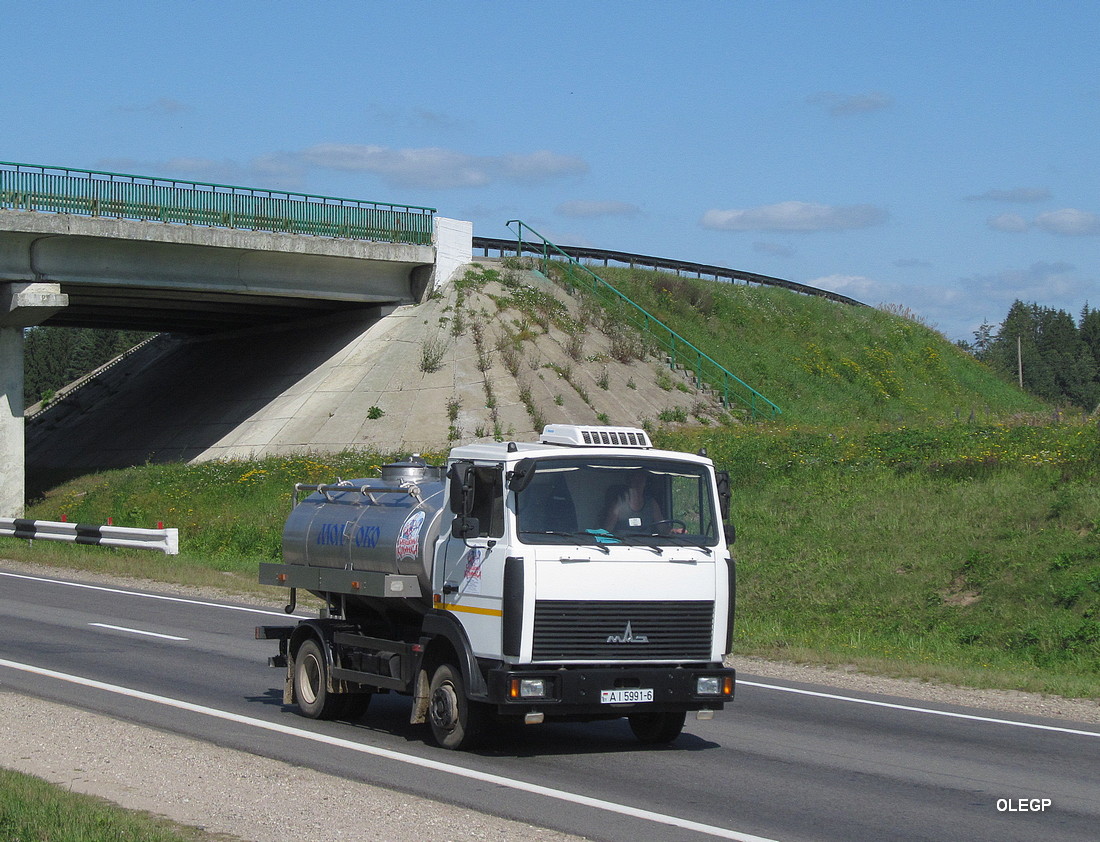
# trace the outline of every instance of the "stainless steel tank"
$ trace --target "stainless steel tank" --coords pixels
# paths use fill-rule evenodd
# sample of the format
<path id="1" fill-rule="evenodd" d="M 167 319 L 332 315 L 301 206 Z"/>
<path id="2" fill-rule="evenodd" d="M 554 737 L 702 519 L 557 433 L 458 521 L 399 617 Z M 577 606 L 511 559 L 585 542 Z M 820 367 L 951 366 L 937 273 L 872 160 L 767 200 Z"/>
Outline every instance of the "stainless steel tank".
<path id="1" fill-rule="evenodd" d="M 360 479 L 318 486 L 300 485 L 296 490 L 312 492 L 296 504 L 286 522 L 283 533 L 283 559 L 289 564 L 350 570 L 417 575 L 425 603 L 430 605 L 432 590 L 431 576 L 433 551 L 439 532 L 441 515 L 446 507 L 444 492 L 444 469 L 427 465 L 421 458 L 413 456 L 408 461 L 384 465 L 380 479 Z"/>

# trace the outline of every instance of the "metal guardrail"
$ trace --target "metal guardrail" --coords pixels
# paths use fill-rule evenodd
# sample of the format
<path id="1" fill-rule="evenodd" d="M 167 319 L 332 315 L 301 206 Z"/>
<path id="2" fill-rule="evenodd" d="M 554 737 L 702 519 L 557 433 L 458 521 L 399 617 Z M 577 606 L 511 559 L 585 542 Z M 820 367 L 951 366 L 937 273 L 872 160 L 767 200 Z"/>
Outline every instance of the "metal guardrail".
<path id="1" fill-rule="evenodd" d="M 0 207 L 29 210 L 250 230 L 258 230 L 339 238 L 426 245 L 432 244 L 434 208 L 375 202 L 172 179 L 51 166 L 0 162 Z"/>
<path id="2" fill-rule="evenodd" d="M 674 271 L 678 274 L 685 272 L 701 277 L 706 276 L 719 280 L 740 281 L 750 284 L 779 287 L 803 294 L 816 296 L 854 306 L 870 306 L 841 294 L 780 278 L 708 264 L 610 250 L 573 246 L 556 246 L 559 252 L 573 259 L 602 261 L 605 266 L 613 262 L 631 266 Z M 474 236 L 472 244 L 475 249 L 481 249 L 487 257 L 492 250 L 501 255 L 542 254 L 544 250 L 542 245 L 515 239 L 482 237 Z"/>
<path id="3" fill-rule="evenodd" d="M 179 551 L 178 528 L 143 529 L 106 525 L 102 526 L 24 519 L 0 518 L 0 535 L 30 540 L 41 539 L 88 545 L 155 550 L 170 555 L 177 555 Z"/>
<path id="4" fill-rule="evenodd" d="M 564 259 L 570 279 L 573 284 L 572 270 L 577 270 L 583 281 L 583 288 L 606 303 L 622 306 L 625 320 L 651 337 L 669 356 L 670 364 L 679 365 L 694 372 L 697 385 L 707 385 L 718 393 L 724 406 L 729 407 L 732 400 L 737 400 L 748 408 L 752 416 L 765 415 L 772 417 L 782 414 L 779 407 L 619 291 L 577 260 L 520 220 L 509 220 L 507 227 L 516 225 L 517 240 L 512 244 L 517 253 L 539 254 L 544 268 L 557 255 Z M 524 241 L 523 234 L 525 228 L 542 242 L 534 244 Z"/>

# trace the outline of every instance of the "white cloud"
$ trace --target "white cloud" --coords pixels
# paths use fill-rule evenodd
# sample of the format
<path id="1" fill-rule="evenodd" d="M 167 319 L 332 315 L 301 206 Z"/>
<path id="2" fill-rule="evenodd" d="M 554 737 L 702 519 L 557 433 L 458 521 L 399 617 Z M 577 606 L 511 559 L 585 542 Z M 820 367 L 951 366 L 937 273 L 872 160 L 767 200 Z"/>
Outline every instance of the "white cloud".
<path id="1" fill-rule="evenodd" d="M 969 201 L 995 201 L 1024 203 L 1042 201 L 1050 198 L 1051 194 L 1050 190 L 1044 187 L 1034 188 L 1019 187 L 1012 189 L 999 189 L 995 188 L 988 190 L 984 193 L 965 197 Z"/>
<path id="2" fill-rule="evenodd" d="M 640 209 L 637 205 L 619 201 L 571 200 L 557 206 L 556 211 L 564 216 L 577 217 L 594 217 L 607 216 L 630 217 L 640 215 Z"/>
<path id="3" fill-rule="evenodd" d="M 752 244 L 752 249 L 758 253 L 781 257 L 792 257 L 795 253 L 795 249 L 789 246 L 778 243 L 763 241 L 757 241 Z"/>
<path id="4" fill-rule="evenodd" d="M 408 107 L 386 103 L 370 103 L 365 110 L 372 122 L 387 126 L 393 126 L 416 131 L 428 131 L 437 132 L 463 128 L 467 125 L 466 121 L 454 117 L 448 113 L 424 108 Z"/>
<path id="5" fill-rule="evenodd" d="M 1039 228 L 1050 233 L 1066 236 L 1089 236 L 1100 235 L 1100 215 L 1076 209 L 1068 208 L 1044 213 L 1037 216 L 1034 224 Z"/>
<path id="6" fill-rule="evenodd" d="M 735 231 L 814 231 L 860 229 L 883 223 L 889 216 L 884 209 L 871 205 L 832 206 L 794 201 L 787 202 L 747 209 L 721 210 L 716 209 L 708 210 L 701 219 L 702 226 L 713 229 Z"/>
<path id="7" fill-rule="evenodd" d="M 1016 300 L 1040 301 L 1046 303 L 1049 299 L 1076 295 L 1087 291 L 1090 286 L 1078 277 L 1073 265 L 1061 261 L 1051 263 L 1040 260 L 1023 269 L 1010 269 L 987 275 L 977 275 L 960 279 L 961 288 L 975 298 L 1003 302 L 1007 313 L 1007 305 Z"/>
<path id="8" fill-rule="evenodd" d="M 869 93 L 850 95 L 845 95 L 832 92 L 820 92 L 807 97 L 805 101 L 811 104 L 825 106 L 829 114 L 836 116 L 847 116 L 878 111 L 890 107 L 893 103 L 893 98 L 882 92 L 875 91 Z"/>
<path id="9" fill-rule="evenodd" d="M 1075 313 L 1095 289 L 1095 284 L 1087 279 L 1070 263 L 1060 262 L 1036 262 L 1023 267 L 960 278 L 948 283 L 903 283 L 899 281 L 884 281 L 861 275 L 832 275 L 805 281 L 809 285 L 839 293 L 873 306 L 893 305 L 911 310 L 952 339 L 971 339 L 973 330 L 983 322 L 998 323 L 1003 320 L 1014 300 L 1032 301 Z"/>
<path id="10" fill-rule="evenodd" d="M 1025 232 L 1029 226 L 1028 221 L 1018 214 L 1006 213 L 988 219 L 987 223 L 990 228 L 1001 231 L 1013 233 Z"/>
<path id="11" fill-rule="evenodd" d="M 438 188 L 469 187 L 483 186 L 491 181 L 487 167 L 475 157 L 454 151 L 436 147 L 416 149 L 393 149 L 381 146 L 326 143 L 308 148 L 301 153 L 304 161 L 313 166 L 350 172 L 365 172 L 378 175 L 393 185 Z"/>
<path id="12" fill-rule="evenodd" d="M 255 173 L 281 178 L 300 178 L 304 169 L 300 160 L 295 155 L 278 152 L 261 154 L 252 160 L 250 167 Z"/>
<path id="13" fill-rule="evenodd" d="M 529 183 L 587 172 L 587 165 L 582 159 L 546 151 L 537 151 L 526 155 L 478 156 L 438 147 L 400 149 L 371 145 L 322 143 L 302 151 L 301 158 L 308 164 L 319 167 L 354 172 L 365 172 L 377 175 L 391 185 L 402 187 L 446 188 L 479 187 L 501 180 Z"/>
<path id="14" fill-rule="evenodd" d="M 1100 235 L 1100 215 L 1077 209 L 1067 208 L 1039 214 L 1032 223 L 1020 215 L 1011 213 L 1002 214 L 988 218 L 987 223 L 991 229 L 1013 233 L 1025 232 L 1033 226 L 1048 233 L 1064 236 L 1093 236 Z"/>
<path id="15" fill-rule="evenodd" d="M 485 158 L 492 165 L 494 161 L 504 177 L 510 180 L 528 182 L 540 181 L 565 176 L 586 174 L 588 170 L 587 164 L 580 157 L 564 155 L 544 150 L 540 150 L 526 155 L 511 155 L 498 158 Z"/>
<path id="16" fill-rule="evenodd" d="M 882 298 L 884 293 L 891 289 L 890 285 L 879 282 L 865 276 L 836 274 L 817 278 L 806 283 L 811 286 L 845 295 L 865 303 L 872 303 Z"/>

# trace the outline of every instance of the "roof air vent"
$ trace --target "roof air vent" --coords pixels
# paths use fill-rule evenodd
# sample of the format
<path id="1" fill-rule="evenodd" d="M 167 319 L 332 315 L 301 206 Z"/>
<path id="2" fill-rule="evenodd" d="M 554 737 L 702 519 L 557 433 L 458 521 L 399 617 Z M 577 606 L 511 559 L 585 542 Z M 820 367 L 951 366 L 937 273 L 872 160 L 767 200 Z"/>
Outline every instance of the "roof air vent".
<path id="1" fill-rule="evenodd" d="M 639 428 L 605 426 L 555 425 L 546 425 L 540 438 L 540 443 L 580 447 L 604 447 L 653 448 L 647 432 Z"/>

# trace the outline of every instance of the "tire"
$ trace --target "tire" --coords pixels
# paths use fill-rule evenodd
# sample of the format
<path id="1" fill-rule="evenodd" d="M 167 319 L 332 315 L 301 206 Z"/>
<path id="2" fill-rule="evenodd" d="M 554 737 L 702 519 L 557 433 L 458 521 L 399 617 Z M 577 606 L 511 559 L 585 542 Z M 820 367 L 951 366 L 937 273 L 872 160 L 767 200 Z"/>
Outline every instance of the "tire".
<path id="1" fill-rule="evenodd" d="M 460 669 L 453 665 L 444 663 L 435 670 L 430 684 L 428 718 L 433 738 L 440 747 L 454 750 L 475 748 L 484 736 L 489 715 L 486 705 L 468 700 Z"/>
<path id="2" fill-rule="evenodd" d="M 649 745 L 667 744 L 676 739 L 681 733 L 684 727 L 686 719 L 686 712 L 670 712 L 666 713 L 645 713 L 633 714 L 628 717 L 629 724 L 635 736 L 641 743 Z"/>
<path id="3" fill-rule="evenodd" d="M 346 709 L 346 696 L 330 693 L 327 688 L 328 684 L 328 664 L 321 644 L 316 638 L 311 638 L 302 643 L 294 660 L 293 685 L 294 697 L 301 713 L 307 717 L 320 720 L 331 719 L 341 715 Z"/>

